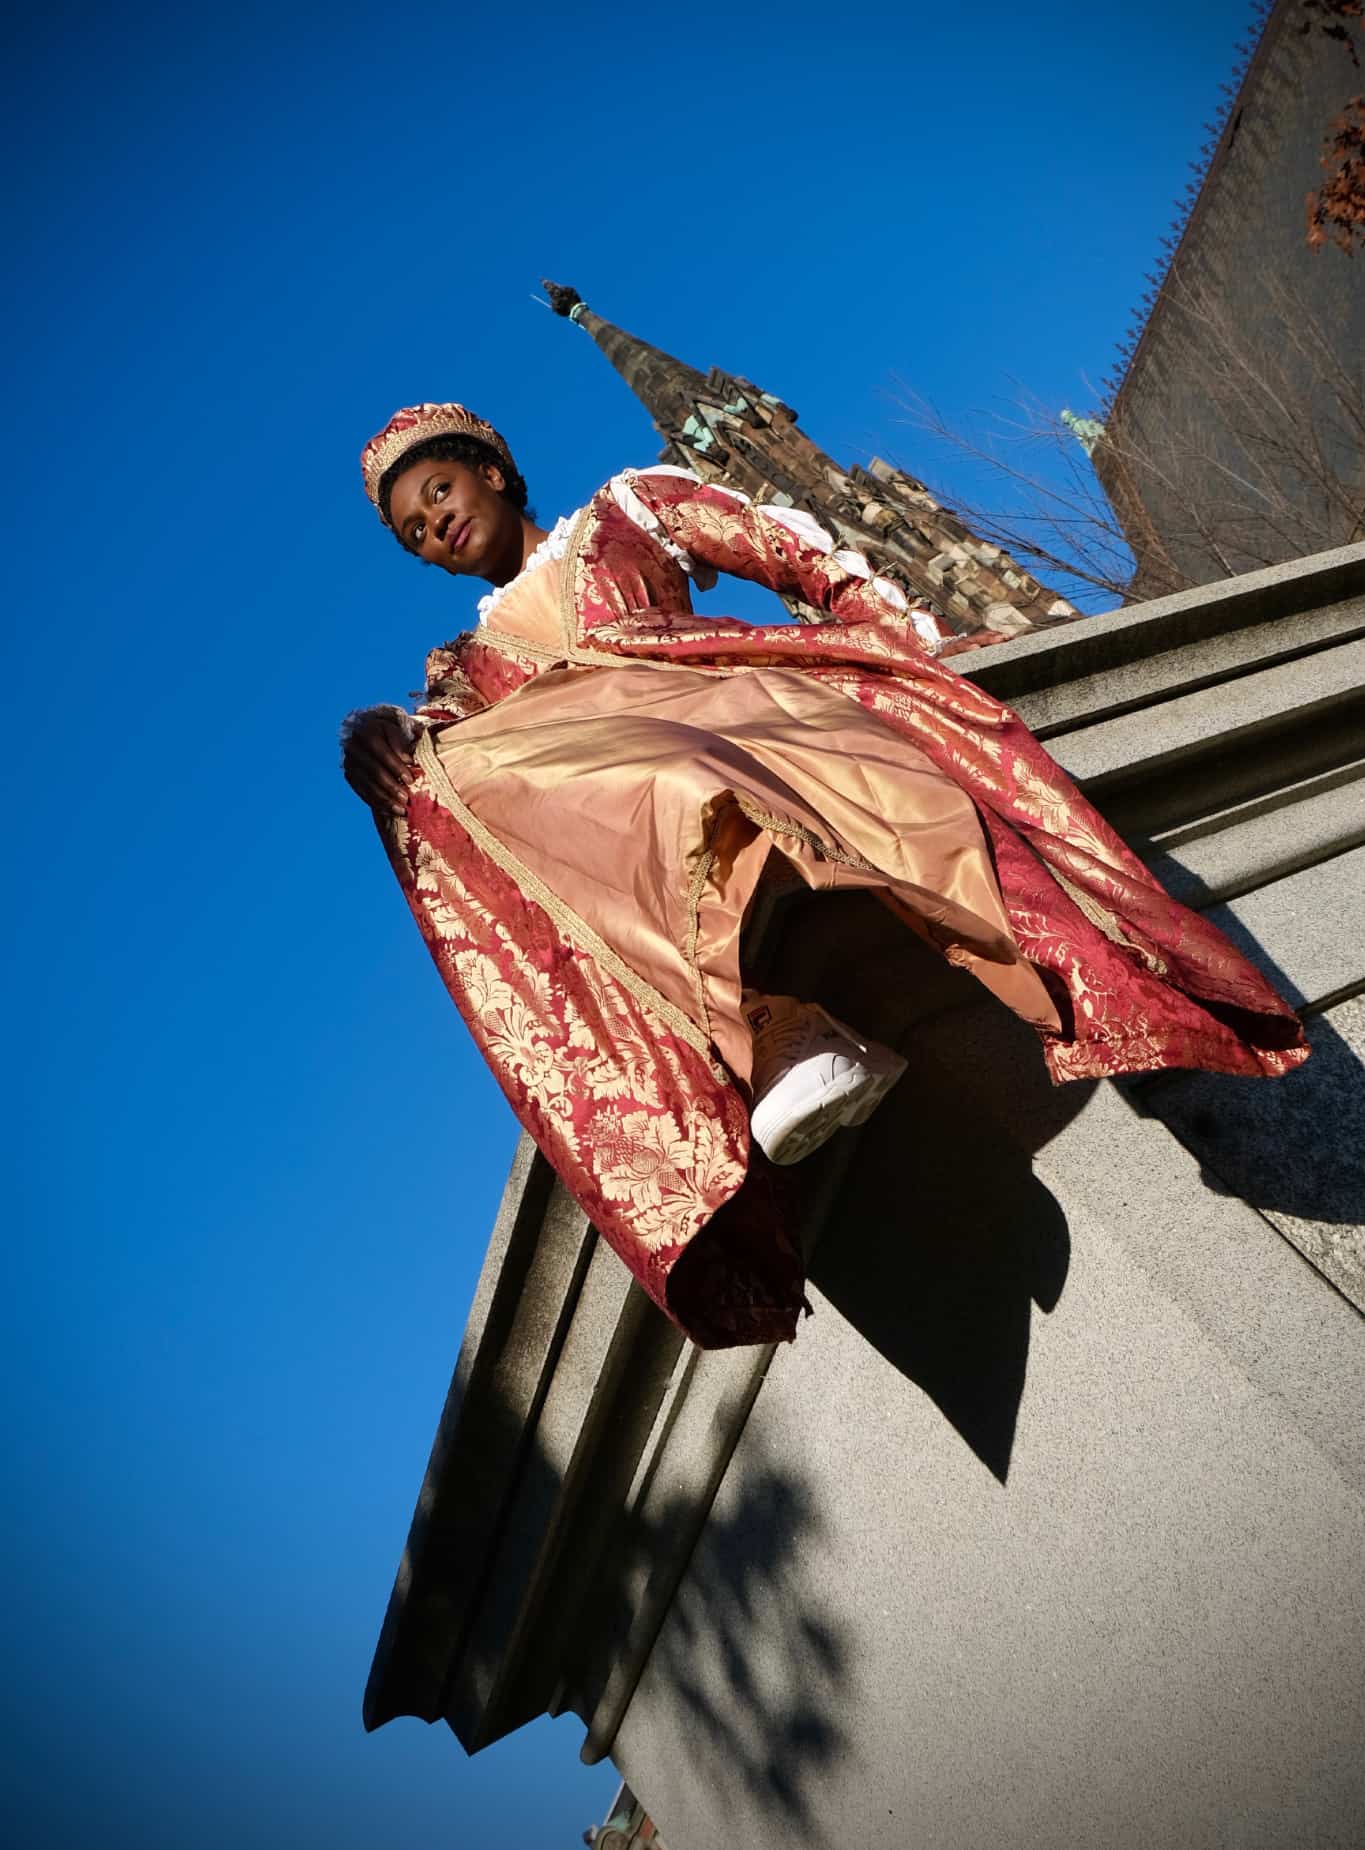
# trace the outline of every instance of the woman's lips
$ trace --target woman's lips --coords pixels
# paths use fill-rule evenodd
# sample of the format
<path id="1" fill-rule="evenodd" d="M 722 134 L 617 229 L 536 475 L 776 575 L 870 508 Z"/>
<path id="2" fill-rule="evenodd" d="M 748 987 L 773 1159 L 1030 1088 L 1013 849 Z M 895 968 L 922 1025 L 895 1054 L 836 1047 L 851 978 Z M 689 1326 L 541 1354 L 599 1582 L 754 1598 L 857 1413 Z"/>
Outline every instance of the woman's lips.
<path id="1" fill-rule="evenodd" d="M 472 525 L 472 518 L 468 518 L 452 528 L 447 540 L 448 549 L 453 556 L 462 549 L 468 538 Z"/>

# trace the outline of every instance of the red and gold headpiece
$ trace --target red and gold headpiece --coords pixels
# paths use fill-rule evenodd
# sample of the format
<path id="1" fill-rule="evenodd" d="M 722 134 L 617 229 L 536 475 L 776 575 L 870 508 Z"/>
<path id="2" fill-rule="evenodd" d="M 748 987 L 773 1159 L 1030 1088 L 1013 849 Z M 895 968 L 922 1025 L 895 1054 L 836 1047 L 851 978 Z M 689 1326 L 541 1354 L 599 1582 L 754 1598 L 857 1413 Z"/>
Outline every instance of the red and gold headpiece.
<path id="1" fill-rule="evenodd" d="M 369 440 L 360 455 L 366 493 L 384 519 L 378 496 L 380 484 L 387 471 L 412 447 L 435 436 L 458 435 L 474 438 L 485 444 L 515 470 L 515 464 L 508 445 L 494 427 L 458 403 L 424 403 L 398 410 L 382 430 Z"/>

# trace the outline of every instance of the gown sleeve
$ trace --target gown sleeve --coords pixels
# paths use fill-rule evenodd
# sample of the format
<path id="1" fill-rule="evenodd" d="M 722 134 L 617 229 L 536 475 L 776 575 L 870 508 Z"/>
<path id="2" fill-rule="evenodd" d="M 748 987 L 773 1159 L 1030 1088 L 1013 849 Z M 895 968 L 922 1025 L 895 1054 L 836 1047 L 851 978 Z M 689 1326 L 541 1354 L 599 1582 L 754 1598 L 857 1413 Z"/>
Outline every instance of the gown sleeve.
<path id="1" fill-rule="evenodd" d="M 352 711 L 341 721 L 340 740 L 344 751 L 356 733 L 377 717 L 385 718 L 398 729 L 408 750 L 413 751 L 422 735 L 434 728 L 447 726 L 485 708 L 489 704 L 460 664 L 455 650 L 443 647 L 428 654 L 426 686 L 414 710 L 386 702 Z"/>
<path id="2" fill-rule="evenodd" d="M 820 612 L 825 621 L 844 624 L 900 617 L 913 627 L 918 642 L 932 653 L 954 634 L 932 610 L 912 604 L 898 584 L 874 572 L 862 553 L 837 546 L 831 534 L 805 509 L 756 504 L 737 490 L 703 482 L 690 471 L 661 467 L 621 473 L 609 486 L 618 505 L 706 589 L 718 570 L 761 583 L 777 592 L 796 596 Z"/>

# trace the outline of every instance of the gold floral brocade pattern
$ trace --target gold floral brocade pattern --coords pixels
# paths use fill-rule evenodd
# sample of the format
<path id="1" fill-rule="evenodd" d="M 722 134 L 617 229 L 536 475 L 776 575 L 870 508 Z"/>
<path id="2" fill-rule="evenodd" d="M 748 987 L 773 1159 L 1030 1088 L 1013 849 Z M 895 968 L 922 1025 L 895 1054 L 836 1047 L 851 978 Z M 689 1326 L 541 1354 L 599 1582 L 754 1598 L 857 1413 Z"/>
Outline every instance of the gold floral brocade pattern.
<path id="1" fill-rule="evenodd" d="M 677 1036 L 597 963 L 568 944 L 550 917 L 476 846 L 450 813 L 419 785 L 405 817 L 381 830 L 421 931 L 473 1037 L 517 1115 L 585 1211 L 650 1293 L 666 1309 L 670 1270 L 685 1247 L 744 1180 L 748 1151 L 747 1114 L 738 1093 L 718 1080 L 713 1064 Z M 702 1338 L 713 1342 L 774 1340 L 791 1334 L 802 1294 L 790 1257 L 775 1251 L 771 1278 L 750 1277 L 745 1304 L 723 1306 Z"/>

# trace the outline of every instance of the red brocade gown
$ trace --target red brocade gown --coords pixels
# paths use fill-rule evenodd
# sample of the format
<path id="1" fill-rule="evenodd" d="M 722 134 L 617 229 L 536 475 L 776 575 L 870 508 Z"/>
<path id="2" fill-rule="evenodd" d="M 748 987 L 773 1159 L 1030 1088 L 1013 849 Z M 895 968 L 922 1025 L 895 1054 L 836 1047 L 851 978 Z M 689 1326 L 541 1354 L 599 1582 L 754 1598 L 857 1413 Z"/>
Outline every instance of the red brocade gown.
<path id="1" fill-rule="evenodd" d="M 936 623 L 797 510 L 761 507 L 681 471 L 652 469 L 617 476 L 487 605 L 486 621 L 428 657 L 426 699 L 416 715 L 418 772 L 404 816 L 380 820 L 392 863 L 445 984 L 516 1114 L 579 1204 L 654 1301 L 703 1347 L 791 1338 L 803 1299 L 803 1275 L 748 1137 L 749 1038 L 740 1017 L 739 923 L 773 848 L 814 888 L 871 888 L 918 934 L 1036 1028 L 1055 1082 L 1182 1066 L 1251 1076 L 1285 1074 L 1308 1056 L 1295 1014 L 1211 924 L 1170 898 L 1009 709 L 935 658 Z M 687 578 L 721 570 L 794 594 L 827 615 L 825 624 L 761 626 L 693 614 Z"/>

